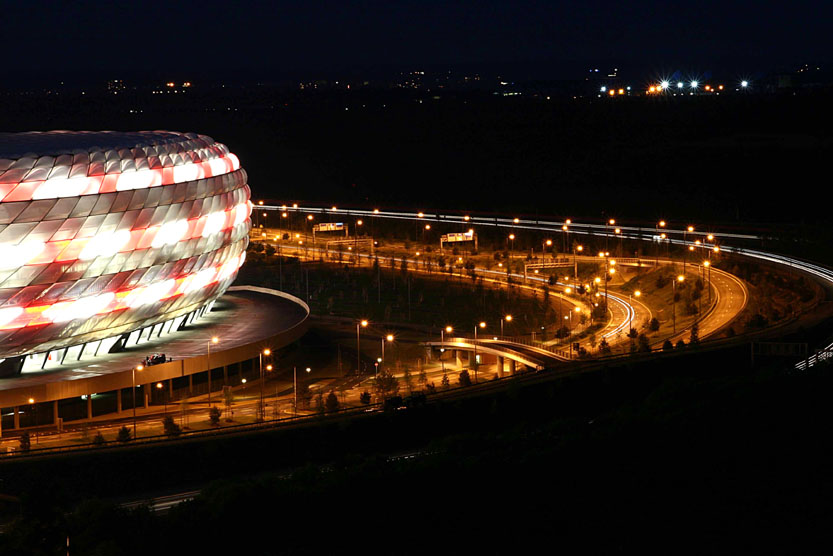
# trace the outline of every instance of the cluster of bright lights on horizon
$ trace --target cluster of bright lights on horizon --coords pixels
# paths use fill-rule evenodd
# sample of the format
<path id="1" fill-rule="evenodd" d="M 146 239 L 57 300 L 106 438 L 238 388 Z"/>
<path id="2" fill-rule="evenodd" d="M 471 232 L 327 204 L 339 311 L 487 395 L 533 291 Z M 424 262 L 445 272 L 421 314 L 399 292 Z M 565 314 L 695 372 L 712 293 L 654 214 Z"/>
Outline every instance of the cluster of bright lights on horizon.
<path id="1" fill-rule="evenodd" d="M 646 90 L 646 94 L 660 94 L 673 89 L 671 82 L 666 79 L 662 79 L 657 83 L 649 85 Z M 630 86 L 623 88 L 609 87 L 604 85 L 600 87 L 600 93 L 605 93 L 609 96 L 623 95 L 632 91 Z M 710 85 L 704 85 L 703 90 L 707 92 L 718 93 L 724 90 L 725 86 L 721 84 L 715 87 Z M 701 84 L 698 79 L 693 79 L 688 82 L 689 89 L 693 91 L 699 89 Z M 744 79 L 739 82 L 739 88 L 744 89 L 749 88 L 749 81 Z M 686 88 L 686 83 L 679 81 L 676 84 L 676 89 L 681 91 Z"/>
<path id="2" fill-rule="evenodd" d="M 116 192 L 170 185 L 223 175 L 239 170 L 240 166 L 239 160 L 232 152 L 201 162 L 192 162 L 168 167 L 101 174 L 92 176 L 58 177 L 42 180 L 0 184 L 0 202 L 10 202 L 49 199 Z"/>
<path id="3" fill-rule="evenodd" d="M 28 264 L 46 264 L 54 262 L 69 262 L 75 260 L 88 261 L 102 256 L 109 257 L 118 253 L 150 248 L 158 248 L 197 238 L 207 238 L 235 227 L 249 219 L 253 206 L 249 200 L 235 205 L 225 210 L 217 211 L 191 219 L 180 219 L 156 226 L 131 230 L 119 230 L 112 233 L 104 233 L 92 237 L 43 242 L 34 240 L 24 241 L 19 244 L 11 244 L 0 245 L 0 270 L 13 270 Z"/>
<path id="4" fill-rule="evenodd" d="M 10 307 L 0 309 L 0 330 L 16 329 L 25 327 L 67 322 L 128 309 L 137 309 L 151 304 L 166 302 L 176 297 L 193 293 L 216 282 L 220 282 L 232 276 L 245 261 L 245 250 L 233 257 L 223 263 L 176 279 L 170 278 L 144 286 L 83 297 L 76 300 L 58 302 L 53 304 L 24 307 Z"/>

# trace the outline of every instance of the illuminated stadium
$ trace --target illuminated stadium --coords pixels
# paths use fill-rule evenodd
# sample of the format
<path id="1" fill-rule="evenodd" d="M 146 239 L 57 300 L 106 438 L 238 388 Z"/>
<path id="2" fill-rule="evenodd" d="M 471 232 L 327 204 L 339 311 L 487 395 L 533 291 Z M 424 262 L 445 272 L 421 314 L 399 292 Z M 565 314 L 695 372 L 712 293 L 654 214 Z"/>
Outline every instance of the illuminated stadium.
<path id="1" fill-rule="evenodd" d="M 56 131 L 0 134 L 0 375 L 10 376 L 119 352 L 144 337 L 167 335 L 203 316 L 232 283 L 244 261 L 250 226 L 251 203 L 246 173 L 226 146 L 204 135 L 163 131 L 125 133 Z"/>

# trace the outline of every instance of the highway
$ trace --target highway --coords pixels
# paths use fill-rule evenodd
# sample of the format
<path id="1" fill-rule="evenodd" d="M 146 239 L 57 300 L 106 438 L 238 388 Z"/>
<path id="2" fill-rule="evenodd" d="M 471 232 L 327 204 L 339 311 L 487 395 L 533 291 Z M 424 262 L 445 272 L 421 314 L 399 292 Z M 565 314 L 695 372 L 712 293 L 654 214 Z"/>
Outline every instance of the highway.
<path id="1" fill-rule="evenodd" d="M 318 207 L 291 205 L 264 205 L 254 207 L 259 210 L 350 216 L 372 219 L 380 218 L 460 225 L 464 227 L 474 225 L 547 232 L 555 235 L 564 233 L 571 234 L 615 237 L 610 226 L 604 224 L 586 223 L 564 220 L 552 220 L 511 218 L 500 216 L 486 216 L 451 213 L 391 211 Z M 711 244 L 697 241 L 694 236 L 704 236 L 703 232 L 690 232 L 683 228 L 662 227 L 662 231 L 667 237 L 660 240 L 660 229 L 656 227 L 620 226 L 618 237 L 633 240 L 646 241 L 659 246 L 664 243 L 692 248 L 696 251 L 717 247 L 721 251 L 775 264 L 803 273 L 819 282 L 829 291 L 833 288 L 833 270 L 823 265 L 814 262 L 752 248 L 728 245 L 726 241 L 762 242 L 765 238 L 760 235 L 713 231 L 709 234 L 714 238 Z M 728 304 L 718 310 L 713 324 L 701 320 L 701 329 L 711 332 L 701 332 L 701 339 L 724 327 L 732 306 L 744 305 L 745 301 L 739 301 L 739 292 L 736 286 L 724 281 L 724 286 L 732 287 L 732 293 L 724 303 Z M 796 369 L 802 369 L 833 356 L 833 338 L 830 338 L 814 355 L 796 365 Z M 568 230 L 564 232 L 564 226 L 568 226 Z"/>

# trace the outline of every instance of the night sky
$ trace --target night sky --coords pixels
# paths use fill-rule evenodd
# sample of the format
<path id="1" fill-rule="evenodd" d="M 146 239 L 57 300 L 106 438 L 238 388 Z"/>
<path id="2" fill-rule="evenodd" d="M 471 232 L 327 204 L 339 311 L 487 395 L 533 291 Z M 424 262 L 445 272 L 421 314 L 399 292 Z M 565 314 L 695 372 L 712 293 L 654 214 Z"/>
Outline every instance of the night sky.
<path id="1" fill-rule="evenodd" d="M 60 3 L 34 0 L 27 2 L 3 2 L 4 79 L 99 76 L 169 75 L 173 68 L 218 81 L 236 78 L 275 79 L 338 73 L 344 75 L 438 67 L 510 71 L 536 78 L 574 77 L 579 70 L 592 65 L 617 65 L 645 70 L 754 71 L 830 61 L 830 24 L 833 7 L 830 2 L 800 0 L 791 2 L 661 1 L 593 1 L 579 2 L 509 1 L 443 2 L 433 1 L 295 2 L 267 1 L 105 2 L 86 0 Z"/>

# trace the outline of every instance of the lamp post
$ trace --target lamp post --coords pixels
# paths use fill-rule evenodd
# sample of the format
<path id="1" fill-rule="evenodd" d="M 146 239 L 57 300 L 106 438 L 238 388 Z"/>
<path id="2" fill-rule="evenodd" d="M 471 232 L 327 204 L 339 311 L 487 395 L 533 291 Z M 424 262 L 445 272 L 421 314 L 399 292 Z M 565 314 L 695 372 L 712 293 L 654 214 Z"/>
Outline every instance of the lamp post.
<path id="1" fill-rule="evenodd" d="M 665 234 L 660 235 L 659 228 L 665 228 L 666 224 L 665 220 L 660 220 L 655 227 L 657 233 L 658 239 L 657 245 L 657 249 L 655 253 L 655 266 L 658 267 L 659 252 L 661 248 L 661 243 L 665 236 Z"/>
<path id="2" fill-rule="evenodd" d="M 684 246 L 683 269 L 683 275 L 685 274 L 687 259 L 688 246 L 687 245 L 687 233 L 690 233 L 694 231 L 694 226 L 688 226 L 683 230 L 684 238 Z"/>
<path id="3" fill-rule="evenodd" d="M 513 321 L 512 320 L 512 315 L 510 314 L 506 314 L 502 320 L 501 318 L 501 335 L 503 338 L 504 334 L 504 321 L 509 322 Z"/>
<path id="4" fill-rule="evenodd" d="M 360 352 L 360 328 L 368 326 L 368 321 L 363 319 L 357 323 L 356 327 L 357 337 L 357 374 L 361 373 Z"/>
<path id="5" fill-rule="evenodd" d="M 263 360 L 263 355 L 269 356 L 271 354 L 271 350 L 268 348 L 265 349 L 260 351 L 259 355 L 260 387 L 260 404 L 258 408 L 258 413 L 260 420 L 264 420 L 264 383 Z"/>
<path id="6" fill-rule="evenodd" d="M 165 417 L 167 413 L 167 399 L 165 395 L 165 392 L 162 392 L 163 396 L 164 412 Z M 159 390 L 161 390 L 164 388 L 164 384 L 161 382 L 157 382 L 155 387 Z"/>
<path id="7" fill-rule="evenodd" d="M 513 251 L 514 251 L 514 243 L 515 235 L 516 234 L 513 233 L 509 234 L 508 238 L 511 242 L 510 251 L 510 259 L 511 259 Z"/>
<path id="8" fill-rule="evenodd" d="M 477 333 L 478 327 L 485 330 L 486 323 L 482 321 L 474 327 L 474 337 L 475 341 L 474 346 L 474 363 L 475 379 L 475 383 L 477 383 L 478 364 L 477 355 Z"/>
<path id="9" fill-rule="evenodd" d="M 640 290 L 636 290 L 633 292 L 633 296 L 637 298 L 641 296 L 641 292 Z M 633 329 L 632 324 L 633 316 L 631 316 L 629 320 L 629 331 Z M 631 303 L 631 295 L 629 292 L 629 306 Z M 635 309 L 634 312 L 635 314 Z"/>
<path id="10" fill-rule="evenodd" d="M 551 247 L 553 243 L 551 239 L 546 239 L 542 244 L 542 262 L 545 258 L 546 250 L 546 247 Z"/>
<path id="11" fill-rule="evenodd" d="M 708 299 L 709 305 L 711 301 L 711 281 L 710 277 L 711 273 L 711 264 L 709 260 L 703 261 L 703 265 L 707 270 L 707 277 Z"/>
<path id="12" fill-rule="evenodd" d="M 135 375 L 136 371 L 142 371 L 144 367 L 143 365 L 133 366 L 132 373 L 132 402 L 133 424 L 133 435 L 134 441 L 136 438 L 136 403 L 135 390 L 136 386 Z"/>
<path id="13" fill-rule="evenodd" d="M 676 280 L 672 281 L 672 313 L 673 333 L 676 333 L 676 286 L 677 282 L 682 283 L 685 279 L 684 275 L 679 275 Z"/>
<path id="14" fill-rule="evenodd" d="M 293 383 L 294 405 L 294 415 L 297 416 L 297 366 L 293 366 L 293 371 L 294 378 Z M 309 373 L 311 372 L 311 368 L 306 366 L 306 372 Z"/>
<path id="15" fill-rule="evenodd" d="M 384 364 L 385 356 L 385 342 L 393 342 L 395 338 L 393 334 L 389 334 L 381 339 L 381 361 L 379 361 L 380 364 Z"/>
<path id="16" fill-rule="evenodd" d="M 34 425 L 33 432 L 35 439 L 37 445 L 37 420 L 35 410 L 36 412 L 35 400 L 31 397 L 27 400 L 30 405 L 30 413 L 32 417 Z"/>
<path id="17" fill-rule="evenodd" d="M 442 329 L 441 330 L 441 344 L 440 357 L 442 369 L 445 375 L 444 359 L 443 361 L 442 355 L 444 352 L 444 332 L 452 333 L 454 328 L 449 325 Z"/>
<path id="18" fill-rule="evenodd" d="M 219 338 L 215 336 L 207 340 L 207 363 L 208 385 L 208 401 L 209 409 L 212 405 L 211 400 L 211 390 L 212 392 L 211 383 L 211 376 L 210 353 L 210 348 L 212 343 L 215 344 L 219 342 Z"/>

